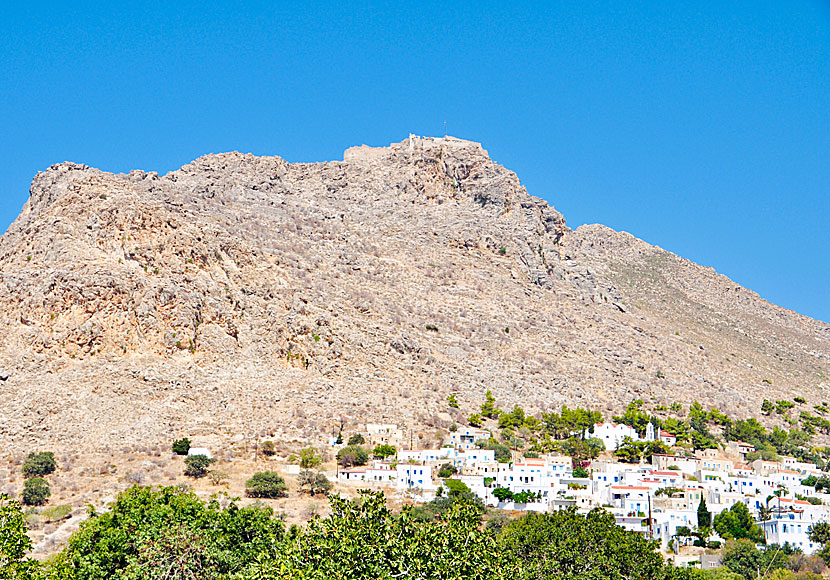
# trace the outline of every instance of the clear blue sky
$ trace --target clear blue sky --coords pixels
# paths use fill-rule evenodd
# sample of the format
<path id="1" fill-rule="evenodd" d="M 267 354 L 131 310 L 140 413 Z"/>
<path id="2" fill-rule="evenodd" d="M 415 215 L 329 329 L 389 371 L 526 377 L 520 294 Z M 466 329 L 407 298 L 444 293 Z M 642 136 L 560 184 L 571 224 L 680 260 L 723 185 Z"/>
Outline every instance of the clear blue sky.
<path id="1" fill-rule="evenodd" d="M 3 232 L 24 204 L 33 175 L 53 163 L 70 160 L 117 172 L 136 168 L 168 172 L 207 152 L 237 150 L 301 161 L 340 159 L 344 148 L 357 144 L 384 145 L 413 133 L 439 136 L 446 119 L 449 134 L 482 142 L 495 160 L 516 171 L 530 192 L 547 200 L 563 213 L 571 226 L 597 222 L 623 230 L 725 274 L 775 303 L 830 322 L 830 4 L 826 2 L 755 2 L 738 2 L 562 3 L 414 3 L 407 7 L 341 2 L 311 6 L 288 2 L 248 3 L 215 9 L 202 2 L 67 4 L 5 2 L 0 9 L 0 227 Z"/>

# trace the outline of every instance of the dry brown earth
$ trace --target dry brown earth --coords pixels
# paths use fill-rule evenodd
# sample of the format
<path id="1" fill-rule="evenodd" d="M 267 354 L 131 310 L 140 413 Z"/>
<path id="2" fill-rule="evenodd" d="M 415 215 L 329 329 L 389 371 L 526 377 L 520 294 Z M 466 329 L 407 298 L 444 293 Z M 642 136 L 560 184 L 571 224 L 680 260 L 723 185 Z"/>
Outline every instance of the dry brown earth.
<path id="1" fill-rule="evenodd" d="M 8 458 L 34 448 L 51 448 L 61 453 L 112 452 L 126 445 L 168 446 L 171 439 L 185 434 L 217 449 L 257 437 L 316 442 L 344 425 L 390 421 L 413 427 L 423 441 L 473 411 L 489 388 L 503 407 L 518 403 L 532 412 L 578 404 L 615 412 L 638 396 L 653 405 L 700 400 L 740 416 L 758 414 L 761 398 L 805 397 L 811 404 L 830 400 L 830 326 L 776 306 L 718 274 L 623 233 L 595 225 L 569 230 L 562 216 L 542 200 L 528 195 L 516 175 L 492 161 L 478 143 L 449 139 L 407 141 L 384 148 L 353 148 L 338 163 L 290 164 L 281 159 L 232 153 L 206 156 L 164 176 L 139 171 L 117 175 L 70 163 L 55 165 L 35 177 L 28 203 L 0 241 L 0 453 Z M 445 397 L 455 391 L 462 411 L 448 409 Z"/>

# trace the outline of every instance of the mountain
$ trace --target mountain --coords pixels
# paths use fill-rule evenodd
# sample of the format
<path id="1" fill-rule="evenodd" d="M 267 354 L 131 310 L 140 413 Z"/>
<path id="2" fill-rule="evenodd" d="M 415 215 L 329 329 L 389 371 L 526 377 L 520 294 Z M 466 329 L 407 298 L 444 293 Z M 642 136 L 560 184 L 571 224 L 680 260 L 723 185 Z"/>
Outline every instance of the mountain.
<path id="1" fill-rule="evenodd" d="M 830 399 L 830 326 L 769 303 L 721 275 L 625 234 L 595 224 L 570 230 L 561 214 L 523 188 L 517 176 L 492 160 L 479 144 L 452 138 L 412 137 L 385 148 L 357 147 L 346 150 L 343 161 L 291 164 L 280 158 L 231 153 L 205 156 L 165 176 L 139 171 L 115 175 L 73 163 L 56 164 L 35 177 L 27 203 L 0 243 L 0 445 L 15 451 L 37 444 L 88 450 L 129 443 L 164 442 L 182 434 L 218 440 L 238 440 L 261 435 L 281 439 L 318 439 L 343 425 L 395 421 L 430 441 L 436 428 L 463 421 L 491 388 L 502 408 L 519 404 L 532 413 L 577 404 L 612 412 L 638 397 L 653 405 L 697 401 L 741 415 L 758 415 L 761 399 L 804 397 L 812 404 Z M 446 397 L 455 392 L 462 410 L 448 409 Z"/>

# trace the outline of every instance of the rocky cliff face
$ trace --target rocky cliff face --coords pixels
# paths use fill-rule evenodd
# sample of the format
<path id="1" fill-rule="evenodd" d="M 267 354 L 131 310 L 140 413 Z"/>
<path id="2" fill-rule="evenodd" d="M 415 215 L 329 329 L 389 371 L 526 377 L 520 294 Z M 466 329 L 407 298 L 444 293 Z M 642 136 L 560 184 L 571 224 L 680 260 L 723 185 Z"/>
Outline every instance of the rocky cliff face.
<path id="1" fill-rule="evenodd" d="M 180 433 L 233 438 L 263 434 L 285 438 L 316 438 L 343 422 L 406 421 L 422 429 L 447 425 L 472 411 L 489 387 L 504 407 L 518 402 L 531 411 L 547 410 L 564 402 L 615 411 L 637 396 L 655 404 L 698 399 L 738 413 L 757 413 L 761 396 L 790 398 L 794 392 L 818 402 L 829 398 L 830 327 L 770 304 L 722 276 L 631 237 L 597 225 L 568 230 L 562 216 L 542 200 L 528 195 L 514 174 L 492 161 L 480 145 L 459 139 L 411 139 L 384 148 L 352 147 L 341 162 L 290 164 L 279 158 L 237 154 L 209 155 L 165 176 L 137 171 L 118 176 L 71 163 L 56 164 L 35 178 L 28 203 L 0 242 L 0 445 L 12 449 L 35 443 L 89 448 L 108 443 L 166 440 Z M 447 409 L 446 396 L 456 391 L 462 412 Z"/>

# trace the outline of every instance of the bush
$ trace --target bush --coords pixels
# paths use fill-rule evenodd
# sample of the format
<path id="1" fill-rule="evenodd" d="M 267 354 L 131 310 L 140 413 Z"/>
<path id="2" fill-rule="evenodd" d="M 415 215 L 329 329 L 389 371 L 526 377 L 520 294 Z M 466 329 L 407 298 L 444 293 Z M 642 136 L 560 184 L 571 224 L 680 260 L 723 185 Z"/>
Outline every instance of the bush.
<path id="1" fill-rule="evenodd" d="M 509 463 L 512 459 L 512 455 L 510 448 L 500 443 L 493 438 L 486 439 L 483 439 L 476 442 L 477 447 L 487 450 L 495 450 L 495 460 L 502 463 Z"/>
<path id="2" fill-rule="evenodd" d="M 180 455 L 187 455 L 191 446 L 191 441 L 187 438 L 182 438 L 173 442 L 172 446 L 172 450 L 175 454 Z"/>
<path id="3" fill-rule="evenodd" d="M 443 479 L 450 477 L 458 472 L 457 468 L 453 464 L 449 463 L 444 463 L 440 468 L 436 476 Z"/>
<path id="4" fill-rule="evenodd" d="M 306 492 L 313 496 L 319 493 L 326 495 L 332 489 L 333 485 L 323 473 L 311 470 L 301 470 L 298 476 L 298 484 L 301 491 Z"/>
<path id="5" fill-rule="evenodd" d="M 65 519 L 72 513 L 72 506 L 64 504 L 61 505 L 45 508 L 40 515 L 46 522 L 53 522 Z"/>
<path id="6" fill-rule="evenodd" d="M 36 477 L 27 479 L 24 485 L 22 496 L 23 504 L 32 506 L 39 506 L 46 503 L 51 494 L 48 483 L 45 479 Z"/>
<path id="7" fill-rule="evenodd" d="M 276 451 L 273 441 L 264 441 L 261 446 L 261 453 L 266 456 L 274 456 Z"/>
<path id="8" fill-rule="evenodd" d="M 246 496 L 254 498 L 275 498 L 287 496 L 287 486 L 283 478 L 273 471 L 266 471 L 257 473 L 246 482 Z"/>
<path id="9" fill-rule="evenodd" d="M 387 457 L 396 455 L 397 451 L 395 447 L 387 444 L 383 444 L 375 447 L 373 451 L 373 456 L 378 459 L 384 459 Z"/>
<path id="10" fill-rule="evenodd" d="M 360 433 L 353 435 L 348 439 L 347 444 L 348 446 L 363 445 L 365 442 L 365 438 Z"/>
<path id="11" fill-rule="evenodd" d="M 367 451 L 360 447 L 355 445 L 351 445 L 343 448 L 337 453 L 337 461 L 341 466 L 346 467 L 365 465 L 368 460 L 368 455 Z"/>
<path id="12" fill-rule="evenodd" d="M 223 485 L 227 483 L 229 479 L 229 475 L 225 472 L 212 470 L 208 474 L 209 479 L 213 485 Z"/>
<path id="13" fill-rule="evenodd" d="M 198 478 L 205 476 L 208 472 L 208 467 L 216 460 L 203 455 L 193 455 L 186 457 L 185 462 L 186 467 L 184 472 L 186 476 Z"/>
<path id="14" fill-rule="evenodd" d="M 313 447 L 308 447 L 301 450 L 299 459 L 300 467 L 304 469 L 309 469 L 317 466 L 322 463 L 322 458 Z"/>
<path id="15" fill-rule="evenodd" d="M 23 476 L 27 478 L 39 477 L 53 473 L 56 468 L 56 464 L 53 452 L 42 452 L 36 453 L 32 452 L 28 456 L 22 467 Z"/>

